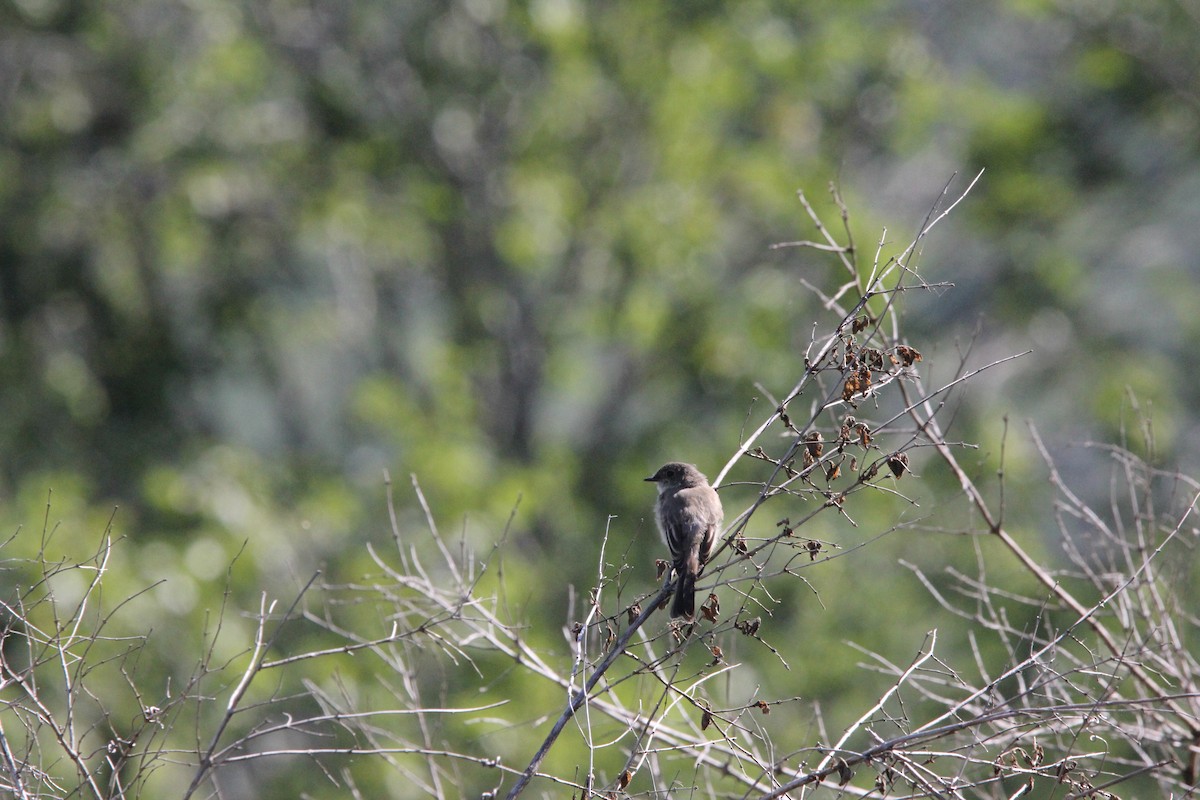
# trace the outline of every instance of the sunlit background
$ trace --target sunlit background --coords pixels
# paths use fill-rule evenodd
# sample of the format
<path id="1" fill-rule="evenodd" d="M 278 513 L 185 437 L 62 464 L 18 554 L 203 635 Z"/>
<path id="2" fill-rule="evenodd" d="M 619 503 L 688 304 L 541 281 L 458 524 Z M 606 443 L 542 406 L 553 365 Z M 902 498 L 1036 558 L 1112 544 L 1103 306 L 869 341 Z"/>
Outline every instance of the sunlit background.
<path id="1" fill-rule="evenodd" d="M 818 236 L 795 194 L 801 189 L 837 236 L 842 227 L 827 187 L 843 193 L 860 260 L 906 246 L 947 187 L 954 197 L 982 170 L 976 189 L 928 236 L 915 263 L 935 289 L 905 295 L 905 325 L 931 376 L 952 377 L 965 351 L 974 365 L 1031 350 L 956 394 L 952 439 L 977 443 L 980 474 L 995 470 L 1008 417 L 1007 466 L 1014 485 L 1041 486 L 1042 472 L 1025 428 L 1032 421 L 1072 465 L 1071 441 L 1129 442 L 1147 452 L 1142 419 L 1152 418 L 1159 462 L 1192 470 L 1200 449 L 1196 372 L 1200 365 L 1200 7 L 1170 0 L 671 3 L 471 0 L 460 2 L 86 2 L 15 0 L 0 10 L 0 478 L 0 560 L 32 555 L 52 530 L 56 547 L 94 549 L 109 521 L 122 542 L 107 579 L 112 599 L 139 593 L 136 624 L 177 632 L 159 646 L 186 671 L 191 653 L 172 645 L 220 605 L 227 586 L 253 612 L 260 590 L 290 597 L 319 568 L 346 581 L 370 569 L 364 545 L 390 539 L 384 476 L 391 476 L 402 531 L 419 538 L 426 526 L 409 478 L 415 474 L 445 535 L 486 553 L 504 535 L 506 565 L 521 587 L 510 599 L 547 646 L 561 648 L 569 603 L 594 584 L 602 532 L 648 589 L 661 548 L 647 514 L 653 491 L 639 480 L 667 459 L 686 459 L 714 474 L 735 453 L 739 438 L 795 382 L 813 325 L 827 313 L 805 283 L 828 289 L 841 280 L 833 258 L 770 244 Z M 855 654 L 839 642 L 861 636 L 901 661 L 921 643 L 924 590 L 899 568 L 894 582 L 858 580 L 867 564 L 848 561 L 805 586 L 781 587 L 782 616 L 823 659 L 791 673 L 797 696 L 834 698 L 856 690 Z M 825 534 L 867 539 L 910 510 L 865 509 L 860 530 Z M 1021 531 L 1053 553 L 1052 529 L 1030 509 L 1014 508 Z M 294 797 L 292 780 L 264 774 L 256 791 Z M 912 491 L 937 509 L 938 474 Z M 910 558 L 938 560 L 917 538 L 902 545 Z M 731 482 L 763 477 L 750 462 L 732 469 Z"/>

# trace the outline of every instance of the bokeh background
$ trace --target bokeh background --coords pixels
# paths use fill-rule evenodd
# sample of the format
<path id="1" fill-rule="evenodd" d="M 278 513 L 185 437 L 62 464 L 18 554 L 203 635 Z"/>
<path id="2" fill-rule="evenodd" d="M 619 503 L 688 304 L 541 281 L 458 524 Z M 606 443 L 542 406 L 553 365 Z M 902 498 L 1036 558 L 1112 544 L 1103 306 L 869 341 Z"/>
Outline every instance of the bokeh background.
<path id="1" fill-rule="evenodd" d="M 11 0 L 0 7 L 0 529 L 7 560 L 35 553 L 48 526 L 62 547 L 94 547 L 109 521 L 123 541 L 107 577 L 112 598 L 158 583 L 138 607 L 138 623 L 175 631 L 160 669 L 188 668 L 178 631 L 199 631 L 229 585 L 252 611 L 259 591 L 292 594 L 319 568 L 348 580 L 370 569 L 364 543 L 389 540 L 384 473 L 395 483 L 401 531 L 425 530 L 408 478 L 415 473 L 444 532 L 486 552 L 507 528 L 506 561 L 521 589 L 508 598 L 550 648 L 561 648 L 569 601 L 593 585 L 604 528 L 649 588 L 659 544 L 646 514 L 652 494 L 639 480 L 668 458 L 695 461 L 712 474 L 733 455 L 744 428 L 792 385 L 813 324 L 826 314 L 805 282 L 828 288 L 841 280 L 833 260 L 773 243 L 816 236 L 795 195 L 801 189 L 836 231 L 830 182 L 843 193 L 861 257 L 868 258 L 884 231 L 891 253 L 908 243 L 948 182 L 953 194 L 985 170 L 973 192 L 927 239 L 916 262 L 924 279 L 954 286 L 905 296 L 905 328 L 932 373 L 950 377 L 968 346 L 973 364 L 1032 350 L 957 394 L 952 438 L 980 443 L 979 470 L 994 471 L 1008 416 L 1008 479 L 1038 497 L 1043 476 L 1023 426 L 1030 419 L 1058 450 L 1075 441 L 1125 442 L 1140 413 L 1152 417 L 1159 462 L 1188 469 L 1200 450 L 1196 373 L 1200 359 L 1200 7 L 1192 0 L 1061 0 L 853 2 L 360 2 Z M 844 698 L 863 682 L 842 639 L 860 639 L 902 661 L 920 645 L 932 603 L 903 569 L 890 581 L 860 580 L 870 563 L 849 561 L 809 587 L 779 587 L 796 605 L 786 624 L 826 655 L 796 676 L 795 695 Z M 1012 512 L 1028 538 L 1055 552 L 1047 512 L 1022 504 Z M 886 506 L 861 519 L 863 540 L 896 521 Z M 910 539 L 905 556 L 935 562 L 946 555 Z M 937 475 L 912 491 L 937 509 Z M 281 776 L 256 790 L 294 797 Z M 757 477 L 749 464 L 730 480 Z M 879 549 L 881 570 L 897 556 Z"/>

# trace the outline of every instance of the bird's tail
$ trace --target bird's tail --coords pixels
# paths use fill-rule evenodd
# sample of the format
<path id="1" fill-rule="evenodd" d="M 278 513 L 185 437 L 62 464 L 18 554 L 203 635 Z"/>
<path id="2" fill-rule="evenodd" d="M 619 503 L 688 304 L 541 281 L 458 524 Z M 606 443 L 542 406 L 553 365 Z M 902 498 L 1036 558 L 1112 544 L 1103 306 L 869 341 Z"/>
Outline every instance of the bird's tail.
<path id="1" fill-rule="evenodd" d="M 677 570 L 678 578 L 670 612 L 672 618 L 685 617 L 689 620 L 694 619 L 695 609 L 695 594 L 696 574 L 685 568 Z"/>

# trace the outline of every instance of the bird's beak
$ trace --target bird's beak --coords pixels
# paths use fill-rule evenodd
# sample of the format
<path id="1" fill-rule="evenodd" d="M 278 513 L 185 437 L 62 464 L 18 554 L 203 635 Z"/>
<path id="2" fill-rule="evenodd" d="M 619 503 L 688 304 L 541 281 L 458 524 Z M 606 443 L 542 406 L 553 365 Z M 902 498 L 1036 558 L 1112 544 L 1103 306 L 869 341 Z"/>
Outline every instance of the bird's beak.
<path id="1" fill-rule="evenodd" d="M 651 476 L 651 477 L 644 478 L 644 481 L 649 482 L 655 482 L 655 477 Z"/>

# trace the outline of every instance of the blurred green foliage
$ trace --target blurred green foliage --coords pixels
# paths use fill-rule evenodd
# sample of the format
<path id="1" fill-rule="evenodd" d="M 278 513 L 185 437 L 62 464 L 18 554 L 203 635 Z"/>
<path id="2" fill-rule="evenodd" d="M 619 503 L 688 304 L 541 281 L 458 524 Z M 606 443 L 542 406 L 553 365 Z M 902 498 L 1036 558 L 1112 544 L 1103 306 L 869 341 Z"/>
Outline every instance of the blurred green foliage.
<path id="1" fill-rule="evenodd" d="M 667 458 L 687 458 L 715 474 L 752 420 L 794 382 L 820 304 L 804 282 L 829 290 L 840 278 L 832 260 L 768 244 L 814 235 L 794 196 L 801 187 L 836 231 L 837 211 L 822 190 L 833 180 L 846 196 L 860 259 L 868 259 L 887 224 L 886 256 L 904 246 L 950 176 L 988 170 L 977 189 L 924 246 L 923 277 L 957 286 L 913 301 L 905 322 L 931 373 L 948 375 L 982 315 L 977 361 L 1035 350 L 958 397 L 956 438 L 981 442 L 979 473 L 997 470 L 1001 414 L 1032 418 L 1062 438 L 1119 438 L 1129 418 L 1126 386 L 1153 407 L 1164 457 L 1195 456 L 1195 277 L 1200 241 L 1200 113 L 1193 68 L 1200 58 L 1196 21 L 1174 2 L 844 3 L 583 3 L 573 0 L 336 3 L 17 0 L 0 12 L 0 526 L 21 533 L 5 544 L 4 560 L 37 554 L 48 491 L 58 546 L 92 548 L 112 514 L 121 556 L 108 570 L 108 597 L 140 595 L 128 625 L 194 633 L 151 639 L 175 675 L 186 674 L 228 586 L 235 607 L 254 611 L 260 591 L 290 599 L 317 568 L 348 582 L 373 569 L 364 544 L 388 540 L 383 475 L 393 476 L 405 537 L 425 529 L 407 479 L 415 473 L 444 532 L 486 554 L 508 529 L 503 565 L 531 638 L 568 658 L 560 632 L 572 586 L 577 600 L 596 582 L 598 543 L 611 516 L 609 552 L 630 565 L 628 595 L 650 588 L 660 547 L 647 514 L 651 494 L 638 480 Z M 771 686 L 854 710 L 875 693 L 842 641 L 850 638 L 901 662 L 919 647 L 934 602 L 897 558 L 938 574 L 950 562 L 968 570 L 976 555 L 969 540 L 902 529 L 779 590 L 778 642 L 792 668 L 748 652 Z M 954 482 L 917 466 L 919 507 L 868 500 L 849 525 L 809 534 L 851 547 L 906 519 L 943 513 Z M 514 676 L 489 692 L 520 700 L 532 726 L 562 695 Z M 1015 426 L 1008 439 L 1008 480 L 1038 498 L 1037 467 Z M 1012 509 L 1014 528 L 1056 552 L 1032 501 Z M 296 778 L 264 772 L 262 796 L 296 796 Z M 234 617 L 227 634 L 244 645 L 252 632 Z M 755 465 L 742 465 L 730 480 L 762 478 Z"/>

